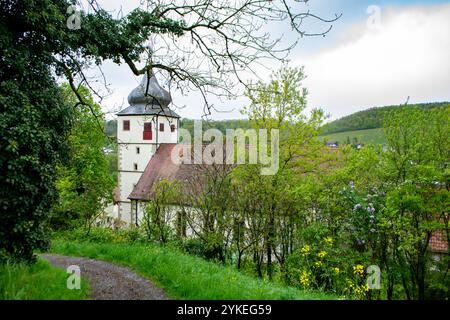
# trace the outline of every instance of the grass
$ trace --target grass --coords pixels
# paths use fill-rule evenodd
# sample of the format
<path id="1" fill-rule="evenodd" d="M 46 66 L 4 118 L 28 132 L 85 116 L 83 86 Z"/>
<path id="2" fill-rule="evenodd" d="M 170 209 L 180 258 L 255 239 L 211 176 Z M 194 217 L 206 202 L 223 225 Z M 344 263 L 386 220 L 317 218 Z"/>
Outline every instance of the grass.
<path id="1" fill-rule="evenodd" d="M 62 240 L 53 240 L 52 252 L 66 255 L 81 256 L 103 260 L 129 267 L 141 275 L 151 280 L 164 289 L 169 296 L 176 299 L 201 300 L 276 300 L 281 299 L 285 300 L 336 299 L 335 296 L 320 292 L 305 291 L 276 284 L 245 275 L 231 267 L 227 267 L 192 256 L 185 254 L 173 249 L 150 244 L 100 244 L 85 242 L 69 242 Z"/>
<path id="2" fill-rule="evenodd" d="M 0 265 L 0 300 L 78 300 L 87 298 L 89 290 L 87 283 L 82 279 L 80 290 L 69 290 L 66 284 L 68 275 L 64 270 L 53 267 L 46 261 L 39 259 L 34 265 L 16 265 L 12 264 Z"/>
<path id="3" fill-rule="evenodd" d="M 371 144 L 386 144 L 386 139 L 382 128 L 374 128 L 376 129 L 371 129 L 351 131 L 341 132 L 322 136 L 319 138 L 329 141 L 337 141 L 341 144 L 344 144 L 347 140 L 348 137 L 353 144 L 353 138 L 357 138 L 358 143 Z"/>

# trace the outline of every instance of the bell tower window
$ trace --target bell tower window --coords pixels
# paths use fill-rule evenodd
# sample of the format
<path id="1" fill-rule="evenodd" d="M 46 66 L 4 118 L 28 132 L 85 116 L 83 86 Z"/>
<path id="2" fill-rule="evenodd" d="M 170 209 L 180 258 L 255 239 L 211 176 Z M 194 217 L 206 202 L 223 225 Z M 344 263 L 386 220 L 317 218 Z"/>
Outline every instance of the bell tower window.
<path id="1" fill-rule="evenodd" d="M 144 123 L 143 140 L 152 140 L 152 126 L 151 122 L 147 122 L 149 123 Z"/>
<path id="2" fill-rule="evenodd" d="M 130 120 L 123 120 L 123 131 L 130 131 Z"/>

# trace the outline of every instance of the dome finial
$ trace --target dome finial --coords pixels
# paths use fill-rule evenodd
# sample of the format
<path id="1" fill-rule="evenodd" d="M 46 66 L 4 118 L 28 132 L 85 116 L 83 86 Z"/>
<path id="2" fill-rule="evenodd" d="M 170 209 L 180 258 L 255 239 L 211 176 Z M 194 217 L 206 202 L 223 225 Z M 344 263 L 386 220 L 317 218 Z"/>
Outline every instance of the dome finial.
<path id="1" fill-rule="evenodd" d="M 136 105 L 152 105 L 156 107 L 166 108 L 171 102 L 171 97 L 170 93 L 161 87 L 158 82 L 152 70 L 147 73 L 145 73 L 143 77 L 139 86 L 132 90 L 128 97 L 128 101 L 131 106 Z"/>

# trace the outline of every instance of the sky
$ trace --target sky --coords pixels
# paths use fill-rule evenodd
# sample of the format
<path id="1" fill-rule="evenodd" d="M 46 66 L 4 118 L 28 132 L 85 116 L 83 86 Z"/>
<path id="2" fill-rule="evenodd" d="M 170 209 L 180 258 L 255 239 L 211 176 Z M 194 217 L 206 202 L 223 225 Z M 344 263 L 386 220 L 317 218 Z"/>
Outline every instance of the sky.
<path id="1" fill-rule="evenodd" d="M 291 66 L 304 66 L 307 77 L 303 84 L 309 89 L 308 108 L 321 108 L 330 115 L 331 120 L 374 106 L 393 105 L 405 103 L 408 99 L 410 103 L 445 101 L 450 101 L 450 1 L 428 0 L 424 1 L 410 0 L 387 1 L 381 0 L 310 0 L 308 6 L 311 11 L 323 17 L 332 17 L 336 14 L 342 14 L 341 18 L 333 24 L 333 30 L 325 37 L 311 37 L 303 38 L 289 56 Z M 127 106 L 127 97 L 130 91 L 139 84 L 140 79 L 133 75 L 126 65 L 118 66 L 106 61 L 101 67 L 113 92 L 101 102 L 105 112 L 110 112 L 109 118 L 116 111 Z M 176 105 L 176 112 L 183 117 L 198 119 L 203 115 L 202 98 L 198 93 L 192 92 L 184 96 L 177 92 L 172 92 L 172 98 Z M 230 101 L 211 98 L 217 110 L 212 112 L 211 119 L 234 119 L 243 117 L 239 110 L 249 102 L 245 97 Z M 108 10 L 117 10 L 121 7 L 125 13 L 137 6 L 139 1 L 99 0 Z M 286 34 L 286 41 L 293 40 L 291 30 L 282 30 L 288 26 L 271 26 L 274 35 Z M 274 63 L 269 65 L 269 69 L 260 70 L 261 78 L 267 78 L 271 70 L 280 66 Z M 320 31 L 323 25 L 308 24 L 304 26 L 312 31 Z"/>

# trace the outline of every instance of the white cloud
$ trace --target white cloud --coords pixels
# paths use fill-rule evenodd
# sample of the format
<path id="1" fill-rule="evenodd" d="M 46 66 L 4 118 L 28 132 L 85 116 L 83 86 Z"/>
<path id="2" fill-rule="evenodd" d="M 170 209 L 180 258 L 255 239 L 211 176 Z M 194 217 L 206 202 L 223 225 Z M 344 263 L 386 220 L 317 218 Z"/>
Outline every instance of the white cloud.
<path id="1" fill-rule="evenodd" d="M 400 7 L 385 9 L 381 12 L 381 27 L 377 30 L 368 29 L 365 21 L 351 26 L 338 44 L 311 55 L 293 59 L 294 64 L 304 65 L 308 78 L 305 84 L 310 90 L 309 105 L 323 108 L 336 118 L 368 107 L 404 103 L 409 95 L 412 102 L 427 102 L 450 99 L 450 4 L 433 6 Z"/>
<path id="2" fill-rule="evenodd" d="M 384 8 L 381 13 L 381 25 L 379 30 L 372 30 L 367 27 L 365 19 L 349 25 L 344 32 L 342 28 L 331 38 L 322 39 L 326 42 L 334 41 L 325 47 L 321 46 L 316 52 L 301 55 L 301 50 L 296 51 L 296 55 L 291 57 L 292 65 L 304 65 L 308 77 L 305 83 L 310 92 L 308 103 L 310 107 L 321 107 L 331 114 L 334 119 L 368 107 L 404 103 L 409 95 L 411 102 L 426 102 L 450 100 L 450 18 L 450 4 L 443 5 Z M 102 101 L 105 111 L 127 106 L 127 95 L 139 82 L 126 65 L 117 66 L 107 61 L 102 67 L 113 94 Z M 199 118 L 203 115 L 203 103 L 201 95 L 191 91 L 186 97 L 177 92 L 173 92 L 173 100 L 177 106 L 187 106 L 176 111 L 184 117 Z M 238 110 L 247 103 L 245 98 L 234 101 L 221 102 L 217 99 L 210 99 L 219 109 L 231 111 L 227 113 L 213 112 L 213 118 L 217 119 L 242 117 Z M 138 1 L 132 1 L 122 10 L 126 14 L 132 7 L 137 6 Z M 120 8 L 118 0 L 114 0 L 108 9 L 112 10 Z M 261 70 L 261 75 L 266 75 L 267 70 Z M 276 67 L 275 63 L 269 63 L 270 67 Z M 303 44 L 308 48 L 308 42 Z"/>

